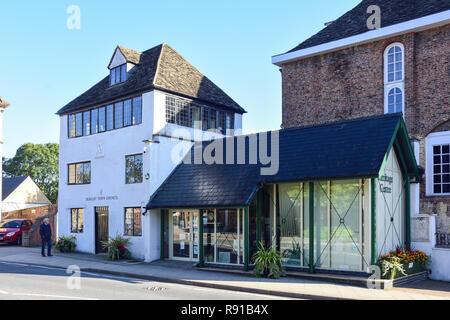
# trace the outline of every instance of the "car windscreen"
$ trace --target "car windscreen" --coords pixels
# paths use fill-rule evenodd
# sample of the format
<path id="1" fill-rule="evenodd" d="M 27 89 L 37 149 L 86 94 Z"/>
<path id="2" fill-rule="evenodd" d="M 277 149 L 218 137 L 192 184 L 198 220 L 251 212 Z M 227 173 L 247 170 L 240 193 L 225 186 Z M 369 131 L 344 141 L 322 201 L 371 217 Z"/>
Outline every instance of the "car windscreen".
<path id="1" fill-rule="evenodd" d="M 20 228 L 21 224 L 21 222 L 19 221 L 3 221 L 5 222 L 0 222 L 0 228 Z"/>

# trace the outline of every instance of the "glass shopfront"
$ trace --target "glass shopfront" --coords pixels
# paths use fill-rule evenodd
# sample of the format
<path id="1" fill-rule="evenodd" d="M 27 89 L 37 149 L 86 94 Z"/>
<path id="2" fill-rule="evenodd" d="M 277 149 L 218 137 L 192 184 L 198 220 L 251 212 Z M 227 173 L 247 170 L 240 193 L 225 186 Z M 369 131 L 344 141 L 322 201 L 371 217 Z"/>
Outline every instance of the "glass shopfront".
<path id="1" fill-rule="evenodd" d="M 338 270 L 363 271 L 370 263 L 370 203 L 369 184 L 368 180 L 336 180 L 330 181 L 314 182 L 314 223 L 312 247 L 314 251 L 314 267 L 318 268 Z M 272 205 L 270 209 L 270 227 L 272 242 L 282 254 L 282 261 L 285 266 L 298 267 L 309 267 L 310 240 L 309 183 L 285 183 L 266 187 L 264 191 L 269 194 Z"/>
<path id="2" fill-rule="evenodd" d="M 170 233 L 169 240 L 170 238 L 169 252 L 170 258 L 174 259 L 195 261 L 198 260 L 199 238 L 199 214 L 198 210 L 169 210 L 169 217 Z"/>
<path id="3" fill-rule="evenodd" d="M 244 241 L 243 234 L 243 209 L 216 209 L 214 210 L 202 210 L 203 224 L 203 239 L 204 261 L 209 263 L 230 264 L 242 264 L 243 262 Z"/>

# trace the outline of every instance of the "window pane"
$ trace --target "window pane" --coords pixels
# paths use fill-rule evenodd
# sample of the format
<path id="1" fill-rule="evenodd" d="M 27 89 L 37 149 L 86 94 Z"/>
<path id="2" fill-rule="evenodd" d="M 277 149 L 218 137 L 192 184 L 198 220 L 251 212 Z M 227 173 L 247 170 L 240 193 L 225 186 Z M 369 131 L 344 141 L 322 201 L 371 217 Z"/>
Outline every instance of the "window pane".
<path id="1" fill-rule="evenodd" d="M 70 137 L 74 137 L 76 136 L 75 131 L 75 116 L 72 114 L 70 114 L 68 120 L 68 136 Z"/>
<path id="2" fill-rule="evenodd" d="M 445 193 L 450 193 L 450 184 L 443 184 L 442 188 L 442 192 Z"/>
<path id="3" fill-rule="evenodd" d="M 441 193 L 441 185 L 439 184 L 435 184 L 434 187 L 434 193 Z"/>
<path id="4" fill-rule="evenodd" d="M 123 127 L 123 102 L 120 102 L 115 104 L 115 112 L 114 110 L 115 118 L 115 128 L 119 128 Z"/>
<path id="5" fill-rule="evenodd" d="M 175 98 L 170 96 L 166 96 L 166 122 L 175 124 L 176 122 L 177 111 L 177 107 Z"/>
<path id="6" fill-rule="evenodd" d="M 78 227 L 77 218 L 77 209 L 71 209 L 71 232 L 73 233 L 77 233 L 77 225 Z"/>
<path id="7" fill-rule="evenodd" d="M 142 121 L 142 98 L 140 97 L 135 97 L 133 100 L 133 125 L 138 124 L 140 124 Z"/>
<path id="8" fill-rule="evenodd" d="M 134 236 L 140 236 L 142 235 L 141 218 L 141 212 L 140 208 L 134 208 Z"/>
<path id="9" fill-rule="evenodd" d="M 100 109 L 99 107 L 99 132 L 104 132 L 106 129 L 106 109 L 105 107 L 101 107 Z"/>
<path id="10" fill-rule="evenodd" d="M 186 101 L 179 99 L 177 99 L 177 109 L 178 111 L 176 119 L 177 124 L 183 126 L 189 126 L 189 105 Z"/>
<path id="11" fill-rule="evenodd" d="M 190 108 L 191 116 L 190 114 L 191 119 L 191 123 L 190 127 L 198 129 L 201 129 L 201 109 L 200 107 L 195 105 L 191 105 Z"/>
<path id="12" fill-rule="evenodd" d="M 76 164 L 76 184 L 83 184 L 84 178 L 84 168 L 83 164 L 79 163 L 80 164 Z"/>
<path id="13" fill-rule="evenodd" d="M 127 68 L 126 64 L 125 64 L 121 66 L 121 82 L 126 81 L 127 79 Z"/>
<path id="14" fill-rule="evenodd" d="M 233 115 L 229 113 L 227 113 L 226 116 L 226 129 L 233 129 L 234 125 L 233 119 Z"/>
<path id="15" fill-rule="evenodd" d="M 143 156 L 142 154 L 140 155 L 136 155 L 134 159 L 134 179 L 136 183 L 141 183 L 143 180 Z"/>
<path id="16" fill-rule="evenodd" d="M 131 112 L 132 106 L 131 108 L 132 101 L 131 99 L 124 101 L 124 126 L 128 126 L 132 124 L 132 116 Z"/>
<path id="17" fill-rule="evenodd" d="M 120 81 L 120 67 L 116 67 L 115 70 L 115 83 L 119 83 Z"/>
<path id="18" fill-rule="evenodd" d="M 78 229 L 78 233 L 82 233 L 84 228 L 84 209 L 78 209 Z"/>
<path id="19" fill-rule="evenodd" d="M 90 183 L 91 177 L 91 168 L 90 163 L 84 163 L 83 166 L 84 166 L 83 170 L 84 174 L 84 178 L 83 183 Z"/>
<path id="20" fill-rule="evenodd" d="M 442 153 L 445 154 L 450 152 L 450 145 L 443 145 L 442 148 Z"/>
<path id="21" fill-rule="evenodd" d="M 217 221 L 216 226 L 216 238 L 217 256 L 216 258 L 218 263 L 230 263 L 234 264 L 238 263 L 238 253 L 237 220 L 237 211 L 234 209 L 230 210 L 224 209 L 226 210 L 221 209 L 216 211 L 216 217 Z"/>
<path id="22" fill-rule="evenodd" d="M 436 154 L 440 154 L 441 152 L 441 146 L 439 145 L 437 146 L 433 146 L 433 152 L 436 156 Z"/>
<path id="23" fill-rule="evenodd" d="M 91 110 L 91 133 L 94 134 L 98 133 L 98 109 L 95 109 Z"/>
<path id="24" fill-rule="evenodd" d="M 217 111 L 215 110 L 210 109 L 210 115 L 209 120 L 210 118 L 210 122 L 209 124 L 211 129 L 216 129 L 217 127 L 217 122 L 216 124 L 217 118 Z"/>
<path id="25" fill-rule="evenodd" d="M 301 235 L 300 230 L 301 220 L 301 191 L 300 184 L 280 184 L 279 189 L 280 224 L 280 250 L 282 254 L 282 260 L 284 265 L 300 265 L 302 259 L 300 250 L 301 246 Z"/>
<path id="26" fill-rule="evenodd" d="M 68 183 L 71 184 L 75 184 L 76 182 L 76 172 L 75 170 L 76 168 L 74 164 L 70 164 L 69 166 L 68 164 Z"/>
<path id="27" fill-rule="evenodd" d="M 126 208 L 125 211 L 124 231 L 124 234 L 127 235 L 132 236 L 133 234 L 133 208 Z"/>
<path id="28" fill-rule="evenodd" d="M 75 121 L 76 129 L 76 135 L 77 137 L 82 136 L 83 132 L 82 133 L 83 123 L 82 117 L 83 119 L 82 113 L 78 113 L 75 115 L 76 119 L 76 123 Z"/>
<path id="29" fill-rule="evenodd" d="M 83 134 L 86 136 L 91 134 L 91 126 L 90 111 L 87 111 L 83 113 Z"/>
<path id="30" fill-rule="evenodd" d="M 134 182 L 132 172 L 134 164 L 134 156 L 127 156 L 125 157 L 126 165 L 126 173 L 125 171 L 126 177 L 126 183 L 129 184 Z"/>
<path id="31" fill-rule="evenodd" d="M 107 106 L 107 130 L 112 130 L 114 127 L 114 106 L 112 104 Z"/>
<path id="32" fill-rule="evenodd" d="M 116 83 L 115 78 L 115 69 L 111 69 L 110 72 L 110 85 L 114 85 Z"/>
<path id="33" fill-rule="evenodd" d="M 210 128 L 209 125 L 209 109 L 205 107 L 204 106 L 202 112 L 203 110 L 202 121 L 203 119 L 202 128 L 204 130 L 208 130 Z"/>
<path id="34" fill-rule="evenodd" d="M 223 111 L 219 111 L 221 112 L 218 112 L 218 129 L 223 133 L 225 133 L 226 130 L 225 125 L 225 113 Z"/>

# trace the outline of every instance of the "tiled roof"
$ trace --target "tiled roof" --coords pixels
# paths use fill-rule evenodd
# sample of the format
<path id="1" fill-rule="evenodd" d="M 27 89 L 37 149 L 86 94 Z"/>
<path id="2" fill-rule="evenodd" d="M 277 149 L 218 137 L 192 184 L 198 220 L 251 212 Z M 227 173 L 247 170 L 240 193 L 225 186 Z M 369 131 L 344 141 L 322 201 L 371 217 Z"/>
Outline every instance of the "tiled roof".
<path id="1" fill-rule="evenodd" d="M 109 75 L 81 95 L 56 112 L 61 115 L 106 103 L 130 95 L 141 93 L 148 90 L 157 89 L 164 91 L 181 95 L 201 102 L 208 103 L 232 110 L 239 113 L 243 113 L 246 111 L 241 107 L 221 89 L 205 76 L 201 73 L 179 54 L 167 44 L 162 44 L 141 53 L 136 51 L 119 46 L 120 51 L 123 53 L 126 59 L 138 65 L 137 70 L 130 75 L 129 79 L 122 83 L 111 86 L 109 84 Z"/>
<path id="2" fill-rule="evenodd" d="M 140 62 L 140 58 L 142 54 L 142 53 L 119 45 L 118 47 L 121 52 L 126 60 L 136 65 L 138 65 Z"/>
<path id="3" fill-rule="evenodd" d="M 261 164 L 232 164 L 180 164 L 153 195 L 148 203 L 147 208 L 195 208 L 219 206 L 240 206 L 247 205 L 258 187 L 265 183 L 276 182 L 301 181 L 340 178 L 377 177 L 383 161 L 401 118 L 401 114 L 387 114 L 314 126 L 285 129 L 279 131 L 279 170 L 277 174 L 269 176 L 260 175 Z M 407 137 L 403 137 L 403 145 L 409 143 Z M 234 137 L 235 141 L 234 145 L 236 150 L 238 137 Z M 203 149 L 207 146 L 210 142 L 204 142 Z M 224 143 L 224 154 L 226 154 L 226 148 Z M 235 151 L 234 156 L 236 161 L 237 152 Z"/>
<path id="4" fill-rule="evenodd" d="M 450 0 L 363 0 L 354 8 L 343 15 L 323 29 L 288 52 L 291 52 L 315 46 L 337 40 L 364 33 L 368 31 L 366 22 L 370 15 L 366 12 L 369 5 L 379 5 L 381 13 L 381 27 L 385 27 L 407 21 L 419 18 L 450 9 Z"/>
<path id="5" fill-rule="evenodd" d="M 27 179 L 27 176 L 20 176 L 22 177 L 2 178 L 2 200 L 4 200 L 21 184 Z"/>

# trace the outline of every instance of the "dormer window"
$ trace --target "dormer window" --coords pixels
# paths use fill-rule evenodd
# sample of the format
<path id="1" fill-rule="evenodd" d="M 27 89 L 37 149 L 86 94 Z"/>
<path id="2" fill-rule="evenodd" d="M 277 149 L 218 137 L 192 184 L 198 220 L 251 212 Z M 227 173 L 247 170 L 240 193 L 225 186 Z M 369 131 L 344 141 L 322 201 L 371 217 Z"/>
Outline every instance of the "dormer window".
<path id="1" fill-rule="evenodd" d="M 127 80 L 127 64 L 123 64 L 121 65 L 111 69 L 110 72 L 110 84 L 111 86 L 115 84 L 123 82 Z"/>

